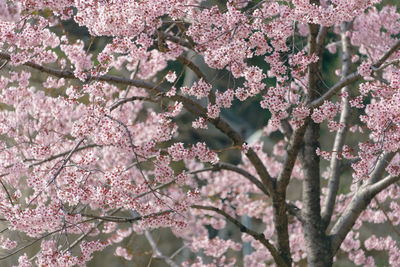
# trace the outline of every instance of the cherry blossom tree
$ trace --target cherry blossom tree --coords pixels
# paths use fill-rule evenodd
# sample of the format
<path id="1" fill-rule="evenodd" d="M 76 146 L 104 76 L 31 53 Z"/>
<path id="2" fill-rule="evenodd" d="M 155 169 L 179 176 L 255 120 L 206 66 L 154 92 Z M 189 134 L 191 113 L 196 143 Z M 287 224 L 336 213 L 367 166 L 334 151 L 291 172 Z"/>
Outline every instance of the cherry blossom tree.
<path id="1" fill-rule="evenodd" d="M 13 257 L 17 266 L 83 266 L 101 251 L 112 246 L 115 256 L 131 261 L 137 256 L 119 243 L 133 235 L 144 235 L 153 249 L 153 255 L 169 266 L 235 266 L 246 242 L 251 248 L 243 257 L 244 266 L 291 266 L 307 262 L 309 266 L 331 266 L 339 254 L 357 265 L 374 266 L 378 251 L 390 266 L 400 266 L 399 234 L 400 126 L 400 16 L 395 6 L 385 5 L 379 0 L 234 0 L 222 1 L 180 0 L 0 0 L 0 57 L 1 61 L 0 92 L 1 111 L 0 116 L 0 204 L 2 261 Z M 256 103 L 264 109 L 259 115 L 270 119 L 261 129 L 264 139 L 249 143 L 238 127 L 224 117 L 224 112 L 247 103 Z M 162 251 L 152 236 L 151 229 L 168 228 L 192 255 L 192 260 L 180 261 Z M 215 128 L 231 142 L 224 148 L 213 147 L 211 142 L 186 141 L 181 138 L 185 131 L 195 132 L 206 140 Z M 75 25 L 88 31 L 90 38 L 76 40 L 69 34 L 66 25 Z M 239 235 L 226 238 L 210 235 L 210 231 L 233 227 Z M 241 159 L 238 164 L 223 160 L 230 153 L 240 153 Z M 293 198 L 287 189 L 294 184 L 302 190 L 299 198 Z M 181 82 L 190 71 L 197 76 L 190 85 Z M 100 39 L 106 44 L 98 51 L 89 48 Z M 365 225 L 375 225 L 367 236 L 360 236 Z M 384 236 L 377 230 L 389 226 L 391 234 Z M 221 86 L 218 77 L 221 73 L 229 76 Z M 339 69 L 326 68 L 335 58 Z M 182 122 L 182 115 L 191 120 L 189 127 Z M 268 149 L 261 140 L 273 142 L 272 148 Z M 29 248 L 38 244 L 40 248 L 32 252 Z M 255 223 L 244 223 L 244 217 Z"/>

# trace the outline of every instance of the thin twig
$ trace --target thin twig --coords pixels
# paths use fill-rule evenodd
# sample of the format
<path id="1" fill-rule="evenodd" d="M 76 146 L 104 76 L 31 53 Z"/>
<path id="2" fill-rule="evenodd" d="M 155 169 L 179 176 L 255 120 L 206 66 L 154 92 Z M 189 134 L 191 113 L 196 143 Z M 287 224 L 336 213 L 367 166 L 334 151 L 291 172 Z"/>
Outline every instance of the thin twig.
<path id="1" fill-rule="evenodd" d="M 105 221 L 121 223 L 133 223 L 133 222 L 149 218 L 151 218 L 164 215 L 170 213 L 174 212 L 174 210 L 165 210 L 167 211 L 163 211 L 147 215 L 142 216 L 130 217 L 123 217 L 109 216 L 111 215 L 105 216 L 99 216 L 94 214 L 78 213 L 68 214 L 71 215 L 79 215 L 90 218 L 97 219 Z"/>
<path id="2" fill-rule="evenodd" d="M 266 239 L 263 233 L 258 233 L 250 229 L 224 211 L 215 207 L 209 206 L 195 205 L 190 206 L 195 209 L 197 209 L 213 211 L 225 217 L 227 220 L 231 222 L 240 229 L 240 231 L 248 234 L 254 238 L 256 240 L 262 243 L 269 251 L 273 257 L 278 266 L 286 266 L 285 262 L 279 254 L 276 248 L 270 243 L 268 239 Z"/>
<path id="3" fill-rule="evenodd" d="M 147 240 L 152 248 L 153 252 L 154 255 L 155 253 L 155 258 L 158 258 L 162 260 L 168 265 L 172 267 L 178 267 L 178 264 L 175 263 L 171 258 L 172 257 L 168 257 L 162 253 L 160 249 L 158 247 L 151 234 L 148 230 L 145 230 L 145 236 Z"/>
<path id="4" fill-rule="evenodd" d="M 58 169 L 51 179 L 48 182 L 46 186 L 47 187 L 52 183 L 53 183 L 58 176 L 61 172 L 74 153 L 78 148 L 85 138 L 82 138 L 69 153 L 65 159 L 64 159 L 62 164 Z M 44 191 L 40 191 L 34 198 L 32 198 L 28 204 L 28 208 L 32 203 L 32 202 L 36 200 L 42 193 Z"/>
<path id="5" fill-rule="evenodd" d="M 355 82 L 361 79 L 363 77 L 357 72 L 353 72 L 355 73 L 350 74 L 330 88 L 327 92 L 317 99 L 312 102 L 311 101 L 310 107 L 315 108 L 323 104 L 324 101 L 329 99 L 341 89 L 346 86 Z M 387 59 L 395 52 L 400 48 L 400 39 L 374 64 L 372 66 L 372 70 L 376 69 L 381 70 L 381 68 L 380 68 Z"/>
<path id="6" fill-rule="evenodd" d="M 395 227 L 393 223 L 390 219 L 387 213 L 384 209 L 381 204 L 378 200 L 376 196 L 375 195 L 374 199 L 377 204 L 379 208 L 384 214 L 387 220 L 391 226 L 392 228 L 399 237 L 400 237 L 400 231 Z"/>
<path id="7" fill-rule="evenodd" d="M 29 167 L 31 167 L 43 164 L 43 163 L 51 161 L 60 157 L 62 157 L 68 155 L 71 151 L 70 149 L 69 151 L 63 152 L 49 157 L 43 160 L 30 164 Z M 90 148 L 99 147 L 99 145 L 95 144 L 88 144 L 90 145 L 83 146 L 76 149 L 75 152 L 77 152 Z M 32 161 L 35 159 L 27 159 L 24 161 Z"/>
<path id="8" fill-rule="evenodd" d="M 5 256 L 1 257 L 0 256 L 0 261 L 8 258 L 31 246 L 38 242 L 39 241 L 54 234 L 58 232 L 63 231 L 64 227 L 60 229 L 56 230 L 46 234 L 25 245 L 13 252 Z M 67 228 L 71 228 L 83 223 L 85 223 L 95 220 L 93 219 L 88 219 L 74 224 L 69 226 L 67 226 Z"/>
<path id="9" fill-rule="evenodd" d="M 12 200 L 12 198 L 5 185 L 2 180 L 1 178 L 0 181 L 0 182 L 3 188 L 7 195 L 12 206 L 14 206 L 14 204 Z"/>

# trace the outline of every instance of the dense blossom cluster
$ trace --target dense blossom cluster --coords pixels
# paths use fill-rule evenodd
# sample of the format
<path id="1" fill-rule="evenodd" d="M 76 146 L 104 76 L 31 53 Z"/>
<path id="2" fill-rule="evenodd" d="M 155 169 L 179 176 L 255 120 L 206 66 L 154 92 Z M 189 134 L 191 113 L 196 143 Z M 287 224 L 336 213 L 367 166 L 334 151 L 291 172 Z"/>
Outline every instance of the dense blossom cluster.
<path id="1" fill-rule="evenodd" d="M 0 212 L 1 226 L 0 246 L 5 252 L 5 259 L 14 256 L 16 266 L 84 266 L 100 251 L 111 247 L 115 256 L 128 261 L 134 260 L 136 254 L 125 246 L 124 241 L 153 229 L 168 227 L 194 255 L 194 261 L 182 260 L 182 266 L 236 266 L 239 253 L 243 253 L 244 266 L 285 266 L 302 262 L 309 253 L 304 227 L 307 223 L 307 201 L 295 194 L 285 199 L 286 188 L 308 183 L 307 164 L 314 158 L 330 161 L 330 166 L 321 172 L 321 194 L 315 201 L 325 207 L 322 212 L 327 231 L 333 231 L 339 257 L 360 266 L 375 266 L 377 252 L 391 266 L 399 266 L 400 248 L 394 236 L 362 235 L 370 224 L 398 229 L 400 224 L 400 188 L 398 182 L 400 168 L 400 93 L 399 46 L 400 16 L 395 7 L 374 7 L 380 0 L 325 0 L 245 1 L 227 0 L 222 7 L 198 0 L 153 0 L 131 1 L 101 0 L 0 0 Z M 224 119 L 224 112 L 238 104 L 256 103 L 264 111 L 253 115 L 269 118 L 261 133 L 269 142 L 245 140 L 238 128 Z M 328 86 L 317 69 L 324 67 L 325 47 L 333 58 L 340 55 L 343 67 L 335 72 L 340 78 L 334 86 Z M 314 141 L 312 152 L 303 140 L 308 125 L 317 125 L 329 137 Z M 208 135 L 215 127 L 231 140 L 226 148 L 216 147 Z M 68 31 L 67 24 L 78 25 L 88 31 L 89 38 L 76 40 Z M 23 233 L 33 244 L 40 240 L 40 248 L 32 255 L 25 254 L 23 241 L 17 233 Z M 241 155 L 240 163 L 234 165 L 225 161 L 233 149 Z M 335 189 L 335 177 L 342 174 L 353 180 Z M 189 141 L 181 135 L 184 131 L 193 132 L 203 140 Z M 360 199 L 370 200 L 353 219 Z M 90 47 L 101 39 L 105 41 L 95 53 Z M 192 82 L 185 69 L 191 69 L 198 79 Z M 239 229 L 231 236 L 223 233 L 228 229 Z M 327 140 L 335 134 L 334 148 Z M 180 70 L 169 68 L 179 62 Z M 221 76 L 226 76 L 226 83 L 219 83 Z M 351 52 L 346 52 L 345 45 L 351 46 Z M 330 34 L 325 43 L 326 31 Z M 344 141 L 345 132 L 350 138 Z M 356 119 L 348 114 L 358 114 Z M 374 195 L 362 195 L 374 191 Z"/>

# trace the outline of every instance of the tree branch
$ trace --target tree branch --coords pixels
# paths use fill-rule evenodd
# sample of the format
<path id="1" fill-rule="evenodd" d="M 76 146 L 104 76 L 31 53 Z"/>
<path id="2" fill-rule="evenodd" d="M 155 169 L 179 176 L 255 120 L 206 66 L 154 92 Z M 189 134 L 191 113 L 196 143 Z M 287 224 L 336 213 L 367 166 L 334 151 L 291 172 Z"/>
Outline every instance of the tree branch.
<path id="1" fill-rule="evenodd" d="M 159 93 L 167 100 L 172 100 L 182 102 L 185 108 L 186 109 L 193 114 L 199 116 L 207 117 L 207 110 L 199 104 L 188 98 L 177 95 L 170 97 L 165 97 L 164 95 L 168 90 L 160 86 L 144 81 L 115 76 L 105 75 L 92 77 L 89 73 L 86 79 L 116 83 L 125 84 L 147 89 L 151 91 L 155 90 Z M 247 154 L 247 156 L 256 169 L 263 183 L 268 188 L 269 192 L 273 192 L 274 184 L 273 180 L 264 165 L 255 152 L 250 148 Z M 208 120 L 218 129 L 225 134 L 237 145 L 241 146 L 244 142 L 243 138 L 227 123 L 220 118 Z M 54 69 L 31 62 L 27 62 L 22 65 L 24 65 L 52 75 L 61 78 L 72 79 L 79 80 L 74 75 L 72 71 Z M 10 60 L 10 55 L 0 51 L 0 58 Z M 122 101 L 117 105 L 112 105 L 113 109 L 127 102 Z"/>
<path id="2" fill-rule="evenodd" d="M 369 184 L 373 184 L 377 182 L 382 176 L 386 168 L 395 155 L 395 153 L 393 152 L 383 152 L 378 158 L 373 170 L 368 181 Z"/>
<path id="3" fill-rule="evenodd" d="M 377 194 L 384 189 L 393 184 L 399 181 L 400 181 L 400 176 L 387 176 L 381 180 L 369 186 L 369 188 L 368 188 L 371 193 L 371 194 Z"/>
<path id="4" fill-rule="evenodd" d="M 334 255 L 351 229 L 362 211 L 367 207 L 375 195 L 392 184 L 399 180 L 400 176 L 393 177 L 389 176 L 379 181 L 383 174 L 386 167 L 394 156 L 395 152 L 387 152 L 379 157 L 373 171 L 370 175 L 370 177 L 367 181 L 357 192 L 341 216 L 336 222 L 331 231 L 332 245 L 332 251 Z"/>
<path id="5" fill-rule="evenodd" d="M 266 239 L 263 233 L 260 234 L 248 228 L 239 221 L 234 218 L 222 210 L 215 207 L 209 206 L 193 205 L 190 207 L 197 209 L 213 211 L 223 216 L 229 221 L 231 222 L 239 228 L 241 232 L 247 233 L 251 236 L 256 240 L 260 242 L 268 249 L 275 261 L 278 266 L 287 266 L 286 262 L 285 262 L 279 254 L 275 247 L 270 243 L 268 239 Z"/>
<path id="6" fill-rule="evenodd" d="M 185 66 L 189 67 L 198 77 L 198 78 L 203 79 L 204 82 L 209 83 L 207 78 L 206 77 L 202 72 L 199 67 L 195 65 L 192 61 L 182 56 L 179 56 L 177 59 Z M 212 89 L 209 93 L 208 97 L 209 101 L 211 104 L 215 104 L 216 98 L 213 90 Z"/>
<path id="7" fill-rule="evenodd" d="M 336 253 L 347 234 L 351 229 L 362 211 L 368 206 L 373 198 L 380 192 L 389 186 L 396 182 L 400 180 L 400 176 L 388 176 L 380 180 L 379 179 L 382 175 L 386 167 L 389 163 L 394 153 L 390 152 L 391 153 L 386 153 L 379 159 L 373 172 L 369 180 L 363 185 L 361 187 L 345 210 L 342 215 L 337 221 L 331 231 L 332 245 L 332 252 Z"/>
<path id="8" fill-rule="evenodd" d="M 342 101 L 341 105 L 342 109 L 340 116 L 340 123 L 344 125 L 344 127 L 338 130 L 336 134 L 332 151 L 334 151 L 331 158 L 330 165 L 330 171 L 327 195 L 324 202 L 321 215 L 325 230 L 330 223 L 336 200 L 337 193 L 339 188 L 340 178 L 341 174 L 340 169 L 340 161 L 336 155 L 340 154 L 348 131 L 348 123 L 350 112 L 350 108 L 347 95 L 346 97 L 342 97 Z M 346 77 L 349 71 L 351 59 L 350 49 L 349 42 L 349 38 L 345 36 L 350 24 L 347 22 L 342 22 L 341 27 L 342 67 L 342 80 Z M 342 93 L 348 94 L 348 90 L 347 86 L 342 88 Z"/>
<path id="9" fill-rule="evenodd" d="M 157 100 L 147 97 L 133 96 L 132 97 L 120 99 L 109 108 L 110 112 L 117 108 L 117 107 L 129 102 L 131 102 L 137 100 L 141 100 L 145 101 L 154 102 L 154 103 L 158 102 Z"/>
<path id="10" fill-rule="evenodd" d="M 329 99 L 341 89 L 346 86 L 355 82 L 361 79 L 362 77 L 358 72 L 354 72 L 343 79 L 337 83 L 332 87 L 324 94 L 319 98 L 311 102 L 310 106 L 311 108 L 315 108 L 323 104 L 324 101 Z M 372 69 L 379 69 L 384 62 L 395 52 L 400 48 L 400 39 L 374 64 L 372 65 Z"/>
<path id="11" fill-rule="evenodd" d="M 162 32 L 161 33 L 162 38 L 173 42 L 189 49 L 193 49 L 194 48 L 190 43 L 186 41 L 181 38 L 177 37 L 173 35 Z"/>
<path id="12" fill-rule="evenodd" d="M 72 156 L 76 151 L 79 147 L 80 145 L 84 140 L 84 138 L 82 138 L 68 154 L 66 158 L 63 160 L 62 164 L 53 176 L 51 180 L 48 182 L 47 186 L 51 184 L 57 177 L 61 172 L 62 170 L 71 158 Z"/>
<path id="13" fill-rule="evenodd" d="M 400 232 L 395 226 L 391 220 L 389 216 L 382 205 L 375 196 L 374 199 L 377 204 L 379 208 L 384 214 L 386 218 L 386 219 L 396 234 L 400 237 Z"/>
<path id="14" fill-rule="evenodd" d="M 323 51 L 325 47 L 324 45 L 325 43 L 326 37 L 329 27 L 325 26 L 320 26 L 317 37 L 316 38 L 316 54 L 321 55 L 322 55 Z"/>
<path id="15" fill-rule="evenodd" d="M 56 179 L 61 172 L 72 156 L 83 142 L 85 138 L 82 138 L 68 154 L 64 159 L 61 166 L 60 166 L 50 180 L 48 181 L 47 185 L 48 187 L 51 183 L 55 182 Z M 32 198 L 28 204 L 28 207 L 41 195 L 43 191 L 41 191 L 33 198 Z"/>
<path id="16" fill-rule="evenodd" d="M 70 149 L 69 151 L 63 152 L 49 157 L 43 160 L 30 164 L 29 167 L 31 167 L 39 165 L 44 163 L 47 162 L 51 161 L 60 157 L 62 157 L 68 155 L 71 151 Z M 88 144 L 90 145 L 83 146 L 76 149 L 75 148 L 75 152 L 77 152 L 90 148 L 99 147 L 99 145 L 95 144 Z M 25 161 L 32 161 L 35 159 L 29 159 Z"/>
<path id="17" fill-rule="evenodd" d="M 182 56 L 179 56 L 177 59 L 183 64 L 191 69 L 198 77 L 199 78 L 203 79 L 206 83 L 209 83 L 207 78 L 206 77 L 202 72 L 198 66 L 196 65 L 190 60 Z"/>
<path id="18" fill-rule="evenodd" d="M 304 135 L 306 131 L 307 126 L 310 120 L 309 118 L 305 118 L 304 125 L 299 128 L 295 130 L 291 137 L 287 150 L 282 168 L 281 172 L 279 174 L 277 181 L 277 192 L 283 193 L 286 189 L 289 183 L 292 171 L 300 149 L 303 142 Z"/>
<path id="19" fill-rule="evenodd" d="M 132 217 L 128 218 L 124 217 L 108 216 L 99 216 L 94 214 L 78 213 L 69 213 L 69 215 L 79 215 L 90 218 L 97 219 L 105 221 L 121 223 L 132 223 L 136 221 L 155 217 L 164 215 L 175 211 L 171 210 L 167 210 L 165 211 L 159 212 L 152 214 L 141 216 Z"/>
<path id="20" fill-rule="evenodd" d="M 5 192 L 6 193 L 11 205 L 14 206 L 14 203 L 13 203 L 11 195 L 7 189 L 7 188 L 3 182 L 1 178 L 0 181 L 0 182 Z"/>
<path id="21" fill-rule="evenodd" d="M 275 190 L 275 179 L 272 178 L 268 172 L 265 166 L 253 149 L 249 148 L 246 155 L 252 164 L 255 168 L 262 182 L 265 187 L 269 192 L 271 196 Z M 241 147 L 245 142 L 241 136 L 227 123 L 221 118 L 208 120 L 218 129 L 229 137 L 234 143 L 234 145 Z"/>
<path id="22" fill-rule="evenodd" d="M 199 170 L 193 171 L 192 170 L 191 174 L 199 173 L 197 172 L 212 171 L 216 171 L 222 169 L 229 170 L 237 173 L 240 174 L 246 178 L 261 190 L 265 195 L 270 196 L 270 195 L 268 191 L 264 186 L 262 182 L 255 177 L 243 169 L 238 167 L 235 165 L 227 163 L 222 162 L 218 162 L 215 166 Z M 301 211 L 296 205 L 291 202 L 287 202 L 286 204 L 289 214 L 296 217 L 299 221 L 302 221 L 301 212 Z"/>
<path id="23" fill-rule="evenodd" d="M 162 260 L 168 265 L 172 267 L 178 267 L 178 264 L 177 264 L 170 258 L 164 255 L 158 247 L 156 243 L 152 237 L 151 233 L 147 230 L 145 230 L 145 236 L 146 238 L 153 250 L 154 255 L 155 253 L 155 258 L 158 258 Z"/>
<path id="24" fill-rule="evenodd" d="M 13 252 L 10 253 L 5 256 L 1 257 L 0 256 L 0 261 L 8 258 L 14 255 L 31 246 L 43 239 L 52 235 L 58 232 L 64 231 L 65 227 L 63 227 L 62 228 L 51 232 L 44 235 L 21 247 Z M 86 223 L 91 221 L 95 219 L 89 219 L 67 226 L 66 227 L 67 228 L 71 228 L 83 223 Z"/>
<path id="25" fill-rule="evenodd" d="M 167 89 L 155 84 L 139 80 L 109 75 L 97 76 L 92 76 L 89 74 L 87 74 L 87 80 L 93 80 L 114 83 L 129 85 L 147 89 L 151 91 L 155 91 L 160 94 L 166 99 L 170 100 L 169 99 L 182 102 L 187 110 L 198 116 L 202 116 L 207 113 L 206 109 L 197 103 L 190 99 L 182 96 L 177 95 L 169 97 L 164 97 L 163 95 L 168 91 Z M 75 77 L 73 72 L 68 70 L 61 70 L 48 67 L 44 66 L 31 62 L 27 62 L 21 65 L 24 65 L 48 74 L 61 78 L 79 80 L 79 79 Z M 0 58 L 10 60 L 10 55 L 4 52 L 0 52 Z M 120 105 L 115 105 L 114 109 L 119 106 Z"/>
<path id="26" fill-rule="evenodd" d="M 71 250 L 76 246 L 85 238 L 95 229 L 101 226 L 105 222 L 104 220 L 100 220 L 95 226 L 88 230 L 89 231 L 83 234 L 72 243 L 69 248 Z M 122 209 L 119 208 L 110 213 L 110 216 L 116 213 Z M 94 220 L 96 219 L 92 218 L 88 220 Z M 67 251 L 67 249 L 63 251 L 63 252 Z"/>
<path id="27" fill-rule="evenodd" d="M 396 182 L 400 180 L 400 176 L 387 176 L 387 177 L 374 184 L 370 185 L 369 184 L 363 185 L 353 198 L 352 200 L 345 210 L 342 215 L 337 221 L 331 231 L 330 237 L 332 241 L 332 247 L 331 247 L 333 255 L 336 253 L 344 239 L 355 223 L 357 219 L 361 213 L 370 203 L 373 198 L 380 192 L 389 186 Z"/>
<path id="28" fill-rule="evenodd" d="M 214 167 L 214 171 L 215 170 L 223 169 L 232 171 L 237 173 L 241 175 L 251 182 L 252 183 L 264 193 L 264 194 L 269 195 L 269 193 L 265 187 L 264 186 L 262 182 L 252 175 L 243 169 L 238 167 L 235 165 L 227 163 L 222 162 L 218 162 Z"/>

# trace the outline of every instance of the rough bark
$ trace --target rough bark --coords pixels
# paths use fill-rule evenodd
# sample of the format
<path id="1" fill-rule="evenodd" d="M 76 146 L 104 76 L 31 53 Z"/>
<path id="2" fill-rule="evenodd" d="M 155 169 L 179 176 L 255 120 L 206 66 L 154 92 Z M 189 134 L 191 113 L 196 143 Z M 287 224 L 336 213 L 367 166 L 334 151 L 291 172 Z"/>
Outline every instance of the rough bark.
<path id="1" fill-rule="evenodd" d="M 304 148 L 302 157 L 303 169 L 303 205 L 302 209 L 303 227 L 307 253 L 308 266 L 332 266 L 332 257 L 329 238 L 325 235 L 324 227 L 321 216 L 320 197 L 320 182 L 319 157 L 315 152 L 319 144 L 319 125 L 313 122 L 308 125 L 306 133 Z"/>
<path id="2" fill-rule="evenodd" d="M 274 220 L 275 230 L 277 237 L 277 248 L 279 255 L 283 260 L 287 266 L 292 266 L 292 260 L 290 250 L 289 236 L 288 229 L 288 217 L 286 211 L 286 192 L 278 193 L 273 196 L 273 204 Z"/>
<path id="3" fill-rule="evenodd" d="M 308 266 L 322 267 L 331 266 L 333 261 L 330 244 L 330 239 L 326 236 L 321 216 L 320 195 L 320 183 L 319 156 L 315 153 L 319 145 L 319 124 L 309 121 L 304 138 L 304 147 L 301 154 L 301 161 L 303 168 L 303 205 L 302 209 L 303 229 L 306 246 Z M 319 29 L 318 25 L 310 24 L 309 27 L 310 33 L 309 44 L 309 55 L 316 53 L 319 57 L 319 61 L 310 65 L 309 69 L 308 94 L 307 99 L 309 103 L 316 99 L 320 93 L 321 83 L 322 55 L 319 48 L 322 44 L 317 41 L 321 42 L 325 39 L 317 36 L 325 29 L 323 28 Z"/>

